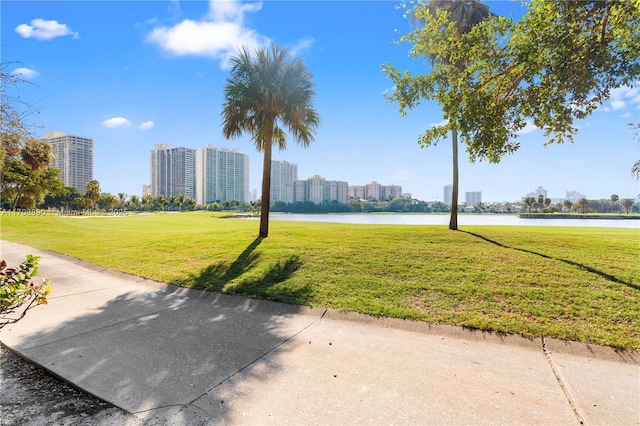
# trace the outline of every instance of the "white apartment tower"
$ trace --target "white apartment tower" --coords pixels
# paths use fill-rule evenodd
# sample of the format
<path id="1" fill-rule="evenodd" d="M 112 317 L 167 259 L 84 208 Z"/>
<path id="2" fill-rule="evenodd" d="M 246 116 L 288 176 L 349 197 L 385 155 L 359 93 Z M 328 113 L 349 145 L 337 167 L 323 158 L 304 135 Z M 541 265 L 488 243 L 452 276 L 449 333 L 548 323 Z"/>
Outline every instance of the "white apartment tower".
<path id="1" fill-rule="evenodd" d="M 344 181 L 329 181 L 319 175 L 315 175 L 305 180 L 298 180 L 292 183 L 287 186 L 288 190 L 292 195 L 293 202 L 310 202 L 317 204 L 329 203 L 335 201 L 342 204 L 346 204 L 348 192 L 348 183 Z"/>
<path id="2" fill-rule="evenodd" d="M 443 203 L 450 206 L 452 205 L 453 189 L 453 185 L 450 184 L 443 187 Z"/>
<path id="3" fill-rule="evenodd" d="M 52 131 L 46 132 L 44 140 L 52 146 L 54 155 L 54 159 L 51 167 L 61 170 L 61 177 L 66 187 L 74 187 L 81 193 L 85 194 L 87 183 L 93 179 L 93 139 L 61 133 L 61 132 Z"/>
<path id="4" fill-rule="evenodd" d="M 465 192 L 465 202 L 467 206 L 475 206 L 480 203 L 482 202 L 482 192 L 480 191 L 472 191 L 470 192 Z"/>
<path id="5" fill-rule="evenodd" d="M 195 198 L 195 150 L 183 147 L 174 147 L 169 144 L 157 144 L 151 152 L 151 192 L 153 196 L 163 195 L 167 197 L 182 195 L 189 197 Z"/>
<path id="6" fill-rule="evenodd" d="M 209 145 L 196 150 L 196 202 L 200 205 L 217 201 L 221 202 L 230 201 L 249 202 L 249 156 L 236 150 L 230 150 Z"/>
<path id="7" fill-rule="evenodd" d="M 280 202 L 291 203 L 294 201 L 291 189 L 293 187 L 290 185 L 298 179 L 298 173 L 297 164 L 290 163 L 285 161 L 271 161 L 271 177 L 270 200 L 272 203 L 282 201 Z"/>

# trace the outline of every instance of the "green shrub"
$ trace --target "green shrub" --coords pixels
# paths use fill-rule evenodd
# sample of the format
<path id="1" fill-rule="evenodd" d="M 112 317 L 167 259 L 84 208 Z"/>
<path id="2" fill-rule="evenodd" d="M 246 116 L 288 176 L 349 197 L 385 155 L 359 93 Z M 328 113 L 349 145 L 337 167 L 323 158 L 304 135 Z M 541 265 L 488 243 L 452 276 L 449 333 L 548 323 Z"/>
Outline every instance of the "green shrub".
<path id="1" fill-rule="evenodd" d="M 7 264 L 5 260 L 0 260 L 0 329 L 8 324 L 16 322 L 23 318 L 31 307 L 41 304 L 47 304 L 47 295 L 51 292 L 50 279 L 42 279 L 41 283 L 36 284 L 31 280 L 38 275 L 38 262 L 40 257 L 29 254 L 24 261 L 23 260 L 17 268 L 7 268 Z M 19 311 L 19 316 L 13 318 L 7 317 Z"/>

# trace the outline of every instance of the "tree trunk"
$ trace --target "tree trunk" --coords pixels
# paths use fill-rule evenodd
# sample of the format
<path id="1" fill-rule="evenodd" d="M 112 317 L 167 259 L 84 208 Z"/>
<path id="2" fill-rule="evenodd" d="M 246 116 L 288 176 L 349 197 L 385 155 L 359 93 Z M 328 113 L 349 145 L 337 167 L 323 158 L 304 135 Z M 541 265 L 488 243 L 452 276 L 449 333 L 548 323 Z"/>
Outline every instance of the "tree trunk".
<path id="1" fill-rule="evenodd" d="M 449 229 L 454 230 L 458 229 L 457 221 L 458 207 L 458 145 L 457 130 L 453 128 L 451 132 L 452 136 L 453 178 L 453 183 L 451 205 L 451 214 L 450 218 Z"/>
<path id="2" fill-rule="evenodd" d="M 264 149 L 263 175 L 262 182 L 261 211 L 260 221 L 259 238 L 265 238 L 268 236 L 269 220 L 270 196 L 271 167 L 272 149 L 272 136 L 273 130 L 266 132 L 267 137 L 265 138 Z"/>
<path id="3" fill-rule="evenodd" d="M 17 193 L 15 198 L 11 209 L 12 211 L 16 211 L 18 203 L 22 197 L 26 183 L 31 179 L 34 173 L 33 169 L 32 168 L 27 178 L 22 182 L 18 188 Z"/>

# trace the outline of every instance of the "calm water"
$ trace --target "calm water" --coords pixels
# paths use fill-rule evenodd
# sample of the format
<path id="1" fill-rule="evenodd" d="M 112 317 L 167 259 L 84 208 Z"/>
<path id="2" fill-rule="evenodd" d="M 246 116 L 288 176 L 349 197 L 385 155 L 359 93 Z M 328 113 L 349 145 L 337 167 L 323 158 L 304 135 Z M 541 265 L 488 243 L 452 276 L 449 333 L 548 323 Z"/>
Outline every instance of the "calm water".
<path id="1" fill-rule="evenodd" d="M 281 220 L 311 222 L 320 222 L 362 224 L 421 225 L 448 225 L 450 214 L 369 214 L 365 213 L 329 214 L 294 214 L 270 213 L 270 220 Z M 458 215 L 458 222 L 459 226 L 470 225 L 496 225 L 519 226 L 555 226 L 625 228 L 640 229 L 640 219 L 617 220 L 613 219 L 521 219 L 516 215 L 501 214 L 497 215 L 486 214 L 470 215 Z"/>

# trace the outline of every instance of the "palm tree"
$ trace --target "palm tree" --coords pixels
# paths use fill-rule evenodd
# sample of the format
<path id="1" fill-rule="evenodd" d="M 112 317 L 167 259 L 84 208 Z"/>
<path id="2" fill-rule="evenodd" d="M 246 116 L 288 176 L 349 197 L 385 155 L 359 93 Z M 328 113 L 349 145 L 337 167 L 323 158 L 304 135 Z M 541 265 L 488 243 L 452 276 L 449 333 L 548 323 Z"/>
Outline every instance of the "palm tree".
<path id="1" fill-rule="evenodd" d="M 247 48 L 243 48 L 237 57 L 232 58 L 231 76 L 224 87 L 223 120 L 223 133 L 226 138 L 237 138 L 244 132 L 250 133 L 257 149 L 264 152 L 262 188 L 262 198 L 259 237 L 268 237 L 272 143 L 276 143 L 281 150 L 286 148 L 286 136 L 283 127 L 286 127 L 299 145 L 306 147 L 314 140 L 314 133 L 319 124 L 319 117 L 312 104 L 315 93 L 313 89 L 312 76 L 303 61 L 296 58 L 292 58 L 288 50 L 273 45 L 269 48 L 257 48 L 253 57 Z"/>
<path id="2" fill-rule="evenodd" d="M 430 0 L 416 8 L 426 8 L 427 13 L 426 16 L 434 18 L 439 11 L 445 11 L 448 13 L 449 21 L 455 25 L 457 30 L 458 34 L 462 35 L 470 32 L 473 27 L 479 23 L 486 20 L 491 14 L 489 10 L 489 6 L 482 4 L 477 0 Z M 450 218 L 449 229 L 457 231 L 458 200 L 459 188 L 458 145 L 458 136 L 457 129 L 454 125 L 451 129 L 453 167 L 451 217 Z M 461 71 L 465 69 L 466 65 L 462 62 L 458 60 L 454 62 L 446 59 L 446 62 L 452 64 Z M 432 63 L 436 61 L 435 57 L 428 58 Z M 419 18 L 414 19 L 419 22 Z M 414 8 L 414 17 L 416 17 Z"/>
<path id="3" fill-rule="evenodd" d="M 92 209 L 100 198 L 100 186 L 98 180 L 90 180 L 86 185 L 86 189 L 84 197 L 85 199 L 85 207 L 88 209 Z"/>
<path id="4" fill-rule="evenodd" d="M 127 194 L 123 192 L 118 192 L 120 193 L 117 193 L 118 200 L 118 204 L 121 209 L 124 209 L 125 203 L 127 198 Z"/>
<path id="5" fill-rule="evenodd" d="M 140 197 L 137 195 L 134 194 L 130 196 L 129 204 L 133 210 L 138 210 L 140 206 Z"/>
<path id="6" fill-rule="evenodd" d="M 178 196 L 174 197 L 174 203 L 177 204 L 178 207 L 180 212 L 182 212 L 183 206 L 186 200 L 186 198 L 184 194 L 179 194 Z"/>
<path id="7" fill-rule="evenodd" d="M 154 200 L 154 199 L 153 195 L 149 194 L 144 194 L 142 197 L 141 202 L 145 210 L 150 211 L 152 207 Z"/>

